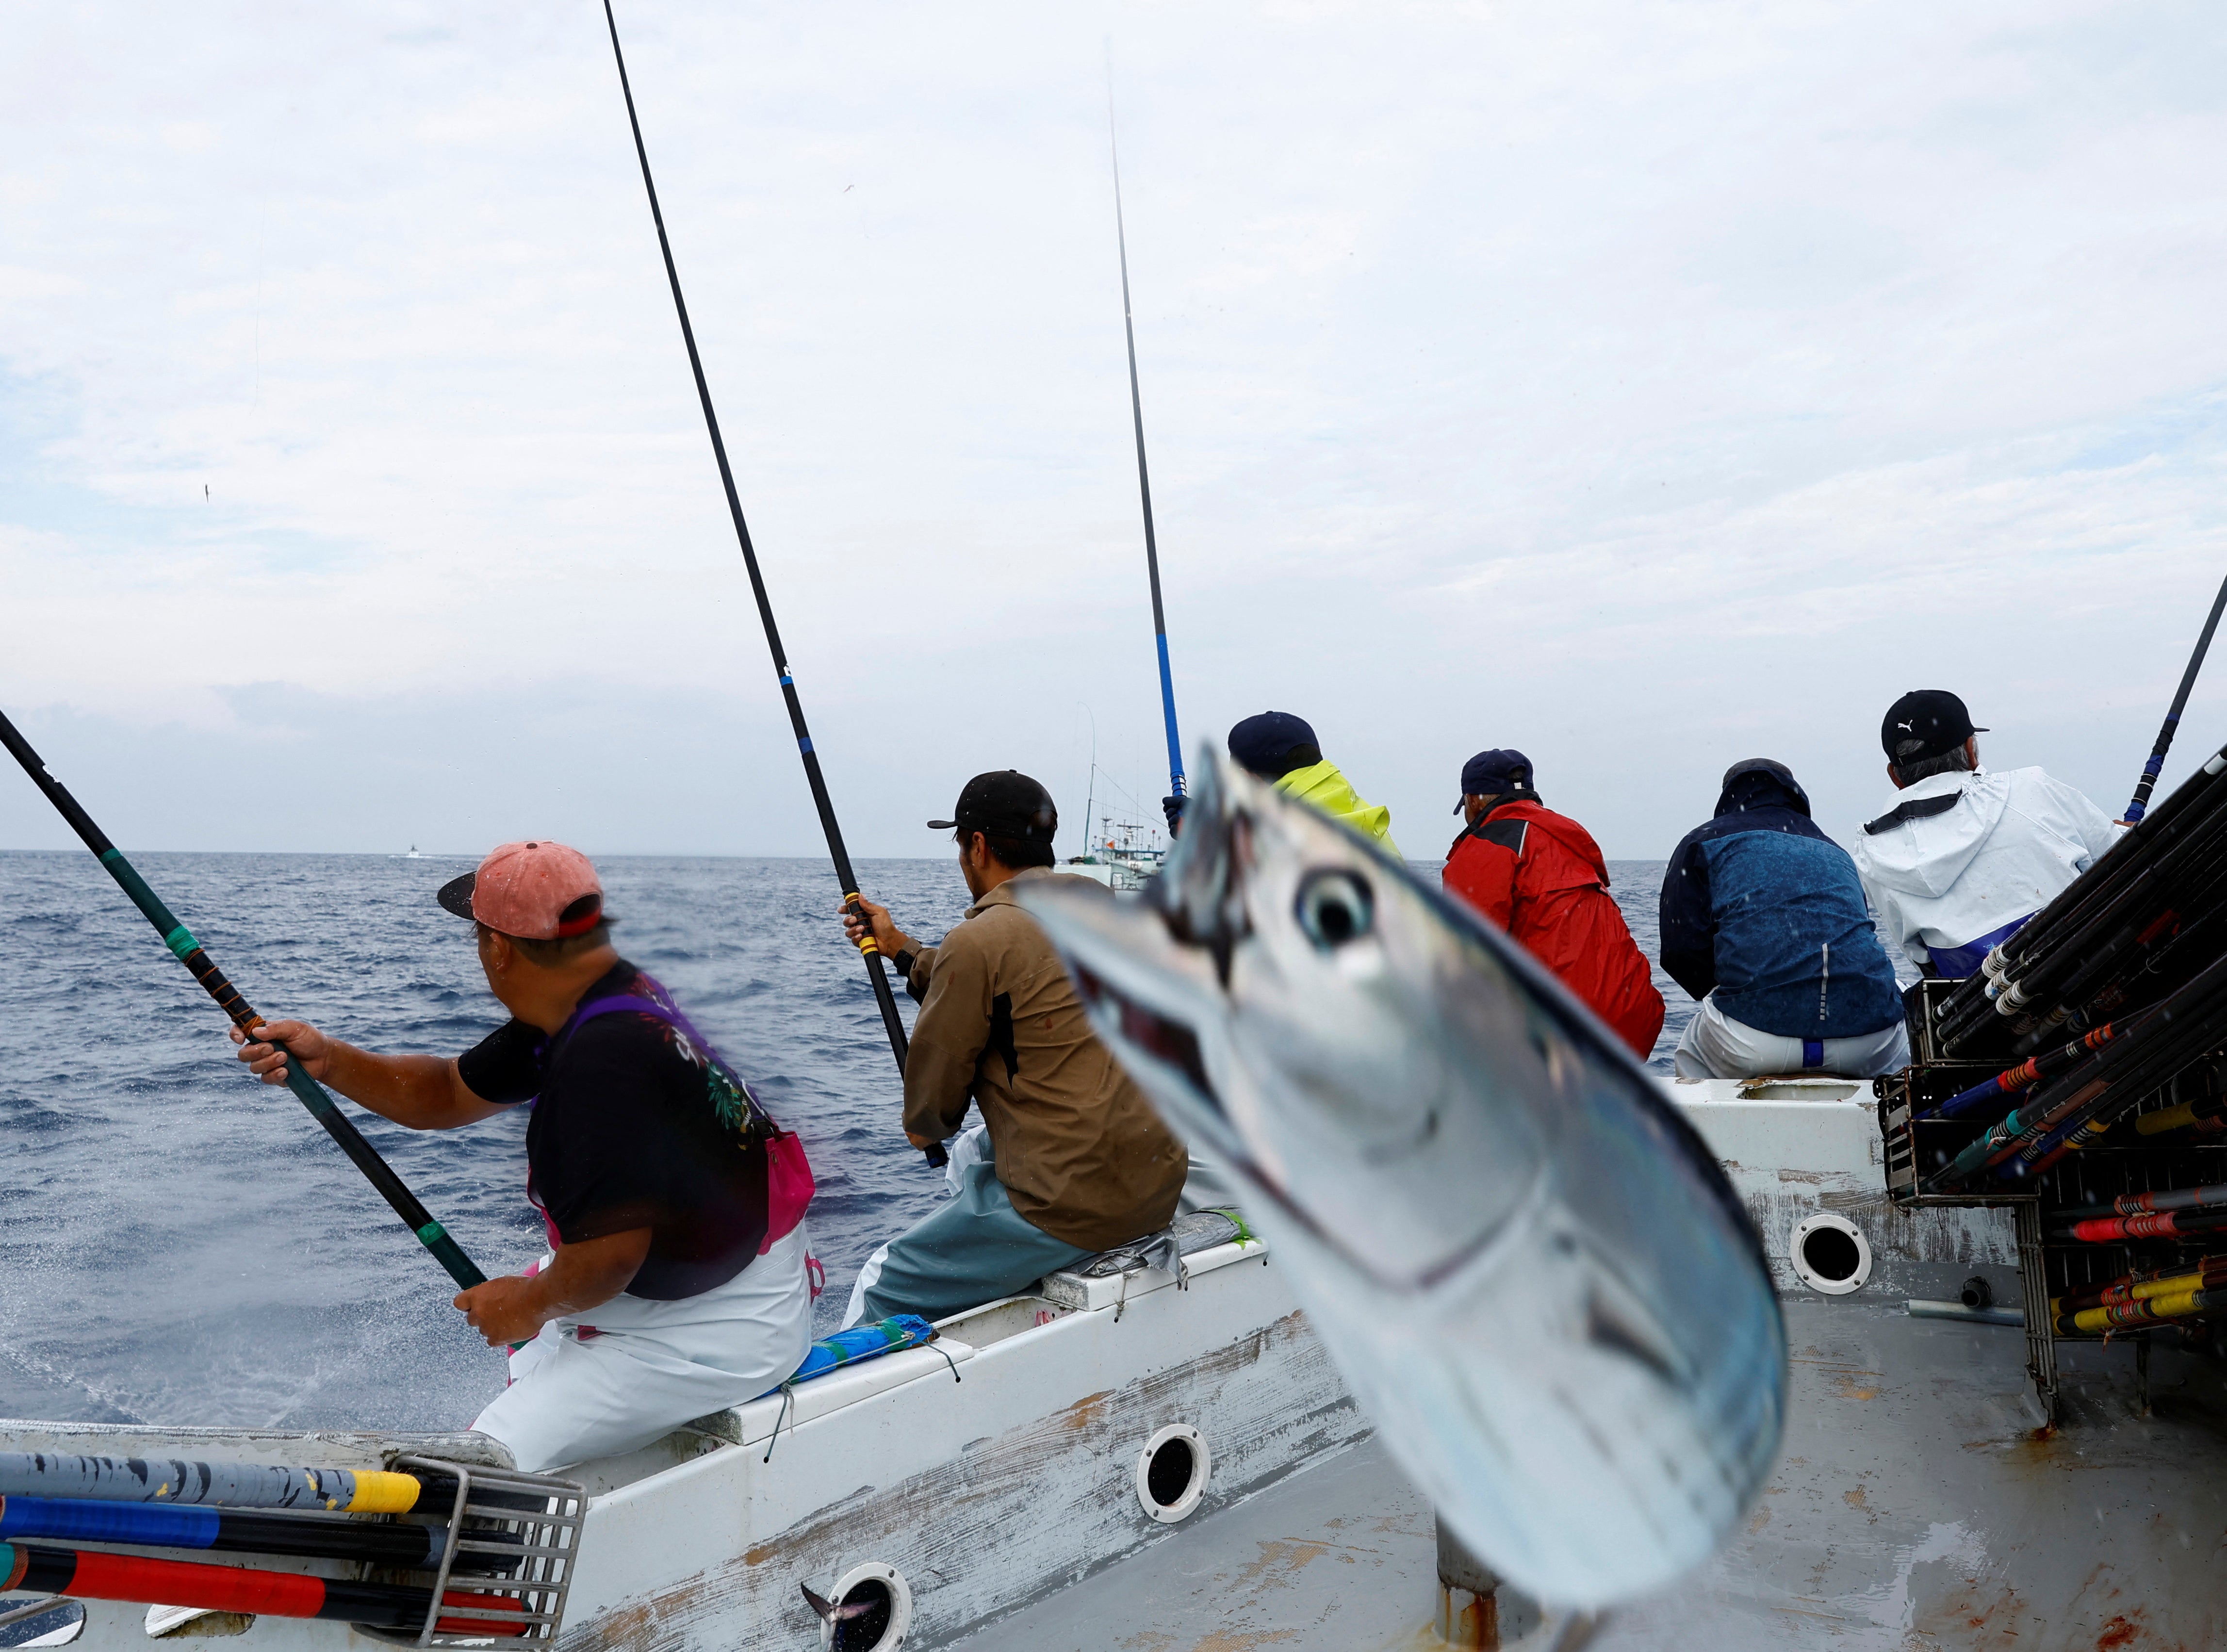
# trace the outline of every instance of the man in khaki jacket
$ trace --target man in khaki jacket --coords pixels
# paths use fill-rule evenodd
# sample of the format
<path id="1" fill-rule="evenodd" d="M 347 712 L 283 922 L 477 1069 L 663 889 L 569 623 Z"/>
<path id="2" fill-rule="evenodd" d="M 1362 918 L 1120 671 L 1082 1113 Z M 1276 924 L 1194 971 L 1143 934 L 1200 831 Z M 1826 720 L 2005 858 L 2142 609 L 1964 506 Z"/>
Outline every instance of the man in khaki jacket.
<path id="1" fill-rule="evenodd" d="M 1187 1170 L 1187 1151 L 1094 1035 L 1047 936 L 1012 898 L 1014 883 L 1052 877 L 1056 813 L 1049 794 L 1035 781 L 1010 769 L 978 775 L 962 791 L 952 820 L 928 823 L 954 832 L 973 906 L 938 946 L 925 947 L 896 928 L 884 907 L 861 899 L 877 947 L 894 961 L 920 1008 L 904 1074 L 903 1126 L 916 1147 L 946 1139 L 960 1132 L 971 1102 L 980 1109 L 990 1145 L 984 1160 L 959 1169 L 957 1196 L 870 1257 L 853 1291 L 845 1325 L 905 1311 L 938 1319 L 1011 1293 L 1086 1256 L 1157 1231 L 1172 1221 Z M 866 926 L 846 917 L 846 933 L 858 941 Z"/>

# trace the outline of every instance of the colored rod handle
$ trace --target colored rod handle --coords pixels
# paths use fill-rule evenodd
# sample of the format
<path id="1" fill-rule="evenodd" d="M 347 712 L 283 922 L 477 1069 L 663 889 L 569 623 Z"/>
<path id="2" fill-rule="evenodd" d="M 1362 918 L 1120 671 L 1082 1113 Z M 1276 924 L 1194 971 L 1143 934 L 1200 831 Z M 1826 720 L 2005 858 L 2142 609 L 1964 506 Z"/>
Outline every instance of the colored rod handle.
<path id="1" fill-rule="evenodd" d="M 884 954 L 872 935 L 871 925 L 858 895 L 853 890 L 846 894 L 845 909 L 861 927 L 863 932 L 857 944 L 868 966 L 902 1076 L 909 1046 L 895 1005 L 894 992 L 884 970 Z M 928 1168 L 941 1169 L 948 1164 L 948 1155 L 941 1143 L 932 1143 L 922 1151 Z M 846 857 L 838 845 L 839 867 L 847 884 L 851 877 Z M 794 689 L 784 677 L 784 686 Z"/>
<path id="2" fill-rule="evenodd" d="M 265 1022 L 207 956 L 203 948 L 66 788 L 46 771 L 45 764 L 4 713 L 0 713 L 0 740 L 204 990 L 244 1032 L 254 1033 Z M 287 1063 L 287 1086 L 461 1287 L 468 1290 L 486 1279 L 324 1091 L 290 1056 Z"/>

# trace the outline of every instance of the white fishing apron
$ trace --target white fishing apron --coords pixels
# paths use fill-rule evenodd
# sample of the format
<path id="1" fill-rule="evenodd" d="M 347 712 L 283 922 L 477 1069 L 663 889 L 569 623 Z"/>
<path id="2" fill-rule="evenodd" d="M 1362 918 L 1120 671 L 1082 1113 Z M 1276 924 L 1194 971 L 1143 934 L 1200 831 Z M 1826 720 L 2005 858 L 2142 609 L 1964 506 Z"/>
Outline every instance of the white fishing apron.
<path id="1" fill-rule="evenodd" d="M 622 1295 L 577 1316 L 554 1319 L 509 1357 L 511 1383 L 471 1425 L 508 1446 L 520 1470 L 533 1472 L 645 1446 L 683 1423 L 753 1399 L 777 1386 L 801 1365 L 810 1346 L 812 1294 L 807 1279 L 807 1227 L 801 1222 L 729 1282 L 691 1298 L 663 1302 Z"/>

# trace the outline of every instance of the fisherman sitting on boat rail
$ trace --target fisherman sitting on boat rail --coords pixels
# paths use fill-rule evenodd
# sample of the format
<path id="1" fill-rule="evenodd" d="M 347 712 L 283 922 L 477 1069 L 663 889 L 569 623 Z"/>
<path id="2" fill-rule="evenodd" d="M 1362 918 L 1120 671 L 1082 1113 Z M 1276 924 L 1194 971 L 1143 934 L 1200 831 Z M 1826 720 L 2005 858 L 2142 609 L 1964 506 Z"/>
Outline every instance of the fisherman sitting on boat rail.
<path id="1" fill-rule="evenodd" d="M 1648 1059 L 1665 1019 L 1665 1004 L 1611 895 L 1602 852 L 1583 826 L 1540 803 L 1532 765 L 1520 750 L 1496 749 L 1477 753 L 1463 768 L 1457 809 L 1469 822 L 1452 844 L 1442 875 L 1442 885 L 1520 943 L 1603 1020 L 1643 1060 Z"/>
<path id="2" fill-rule="evenodd" d="M 1759 757 L 1736 763 L 1725 772 L 1713 818 L 1681 839 L 1667 868 L 1658 909 L 1662 966 L 1700 1003 L 1673 1055 L 1681 1078 L 1725 1078 L 1816 1071 L 1862 1078 L 1898 1071 L 1909 1060 L 1908 1039 L 1894 971 L 1879 941 L 1852 858 L 1812 822 L 1809 800 L 1786 765 Z"/>
<path id="3" fill-rule="evenodd" d="M 906 1311 L 938 1319 L 1011 1293 L 1088 1256 L 1159 1230 L 1173 1219 L 1189 1166 L 1186 1151 L 1094 1032 L 1047 935 L 1013 899 L 1014 884 L 1044 877 L 1095 890 L 1094 880 L 1050 871 L 1057 818 L 1052 799 L 1036 781 L 1009 769 L 977 775 L 962 790 L 951 820 L 928 823 L 954 832 L 973 906 L 936 947 L 924 947 L 895 927 L 885 907 L 860 899 L 877 947 L 894 960 L 920 1010 L 903 1074 L 903 1126 L 919 1147 L 956 1134 L 972 1101 L 980 1108 L 990 1148 L 980 1162 L 952 1161 L 958 1195 L 872 1254 L 853 1287 L 845 1325 Z M 855 944 L 866 934 L 860 920 L 846 912 L 845 931 Z"/>
<path id="4" fill-rule="evenodd" d="M 803 1210 L 812 1184 L 794 1137 L 781 1131 L 655 981 L 621 959 L 611 945 L 597 872 L 579 852 L 545 840 L 505 844 L 437 894 L 443 909 L 476 922 L 478 954 L 490 989 L 514 1018 L 459 1057 L 373 1055 L 293 1020 L 270 1024 L 240 1053 L 266 1083 L 283 1084 L 288 1054 L 316 1079 L 380 1115 L 416 1130 L 458 1128 L 536 1100 L 526 1132 L 528 1197 L 542 1212 L 552 1253 L 526 1275 L 490 1279 L 454 1298 L 492 1348 L 513 1345 L 510 1382 L 471 1426 L 506 1444 L 520 1469 L 533 1471 L 641 1447 L 687 1420 L 750 1400 L 779 1384 L 801 1363 L 812 1339 Z"/>
<path id="5" fill-rule="evenodd" d="M 1889 779 L 1904 794 L 1897 807 L 1864 826 L 1853 855 L 1884 935 L 1930 977 L 1963 978 L 1977 971 L 1986 956 L 2112 846 L 2118 836 L 2115 824 L 2079 792 L 2033 767 L 1990 774 L 1980 769 L 1974 724 L 1962 699 L 1945 690 L 1906 692 L 1888 709 L 1880 731 Z"/>
<path id="6" fill-rule="evenodd" d="M 1239 721 L 1228 733 L 1228 749 L 1233 759 L 1250 773 L 1375 839 L 1387 853 L 1397 858 L 1400 852 L 1389 834 L 1389 808 L 1367 804 L 1336 765 L 1324 759 L 1315 731 L 1306 721 L 1292 714 L 1269 711 Z M 1179 834 L 1184 797 L 1176 796 L 1162 800 L 1171 835 Z"/>

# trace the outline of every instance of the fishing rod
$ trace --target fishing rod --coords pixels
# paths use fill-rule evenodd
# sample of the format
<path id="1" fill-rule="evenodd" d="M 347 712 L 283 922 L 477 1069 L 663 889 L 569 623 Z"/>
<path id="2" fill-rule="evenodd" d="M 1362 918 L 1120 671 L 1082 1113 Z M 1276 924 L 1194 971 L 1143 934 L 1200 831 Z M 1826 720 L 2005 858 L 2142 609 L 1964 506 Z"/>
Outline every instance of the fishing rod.
<path id="1" fill-rule="evenodd" d="M 2155 1324 L 2172 1324 L 2184 1319 L 2213 1315 L 2227 1309 L 2227 1290 L 2189 1285 L 2173 1293 L 2161 1293 L 2141 1299 L 2052 1316 L 2052 1328 L 2058 1336 L 2095 1334 Z"/>
<path id="2" fill-rule="evenodd" d="M 2177 730 L 2177 725 L 2227 603 L 2227 579 L 2224 579 L 2160 731 L 2154 749 L 2144 766 L 2123 818 L 2130 824 L 2141 821 Z"/>
<path id="3" fill-rule="evenodd" d="M 46 771 L 45 764 L 4 713 L 0 711 L 0 741 L 163 939 L 165 944 L 244 1034 L 259 1034 L 265 1022 L 208 958 L 200 942 L 172 913 L 70 794 Z M 486 1283 L 486 1278 L 339 1108 L 329 1094 L 306 1072 L 300 1060 L 290 1056 L 285 1064 L 285 1083 L 462 1290 Z"/>
<path id="4" fill-rule="evenodd" d="M 450 1531 L 445 1524 L 374 1523 L 345 1516 L 10 1496 L 0 1498 L 0 1540 L 48 1540 L 354 1560 L 409 1569 L 436 1570 L 448 1548 Z M 517 1563 L 520 1555 L 470 1552 L 457 1555 L 455 1570 L 483 1573 L 505 1571 Z"/>
<path id="5" fill-rule="evenodd" d="M 2154 1275 L 2128 1273 L 2104 1285 L 2085 1286 L 2051 1298 L 2051 1312 L 2055 1315 L 2066 1315 L 2090 1308 L 2135 1302 L 2187 1289 L 2211 1289 L 2227 1285 L 2227 1256 L 2210 1255 Z"/>
<path id="6" fill-rule="evenodd" d="M 319 1618 L 390 1629 L 418 1630 L 433 1608 L 432 1591 L 420 1587 L 355 1582 L 298 1573 L 170 1560 L 144 1556 L 0 1543 L 0 1589 L 86 1599 L 148 1602 L 280 1617 Z M 436 1631 L 446 1635 L 523 1638 L 534 1625 L 519 1600 L 509 1596 L 450 1590 L 443 1595 Z"/>
<path id="7" fill-rule="evenodd" d="M 0 1451 L 0 1496 L 227 1506 L 237 1508 L 302 1509 L 364 1515 L 409 1513 L 428 1489 L 424 1477 L 399 1471 L 252 1464 L 41 1452 Z M 435 1480 L 436 1489 L 446 1489 L 452 1482 Z"/>
<path id="8" fill-rule="evenodd" d="M 637 155 L 683 339 L 730 512 L 807 781 L 847 910 L 865 927 L 858 943 L 895 1059 L 902 1075 L 908 1056 L 908 1040 L 883 959 L 860 905 L 858 884 L 807 723 L 743 510 L 685 301 L 635 108 L 610 0 L 604 0 L 607 22 Z M 943 1166 L 948 1158 L 941 1144 L 932 1144 L 923 1151 L 930 1166 Z"/>
<path id="9" fill-rule="evenodd" d="M 2217 903 L 2206 898 L 2227 871 L 2227 749 L 2200 767 L 2083 874 L 1991 954 L 1982 970 L 1956 986 L 1938 1017 L 1941 1040 L 1956 1055 L 1988 1028 L 2011 1019 L 2023 1055 L 2052 1040 L 2096 984 L 2150 966 L 2182 932 L 2182 914 L 2212 911 Z"/>
<path id="10" fill-rule="evenodd" d="M 2127 1109 L 2166 1081 L 2215 1036 L 2215 1014 L 2227 1005 L 2227 957 L 2215 961 L 2084 1061 L 2040 1086 L 2036 1094 L 1965 1148 L 1949 1165 L 1927 1180 L 1924 1190 L 1933 1193 L 2011 1160 L 2006 1176 L 2035 1174 L 2055 1150 L 2093 1120 L 2098 1135 Z"/>
<path id="11" fill-rule="evenodd" d="M 1179 800 L 1188 795 L 1173 693 L 1151 496 L 1126 254 L 1126 233 L 1121 208 L 1110 60 L 1108 72 L 1109 147 L 1112 154 L 1126 352 L 1148 573 L 1170 770 L 1172 798 Z M 1177 803 L 1169 820 L 1171 827 L 1180 817 L 1181 803 Z"/>
<path id="12" fill-rule="evenodd" d="M 2087 956 L 2087 947 L 2068 949 L 2063 944 L 2077 931 L 2091 927 L 2149 877 L 2160 857 L 2192 826 L 2201 831 L 2227 791 L 2219 777 L 2227 771 L 2227 748 L 2222 748 L 2143 819 L 2123 833 L 2090 869 L 1988 954 L 1980 970 L 1954 990 L 1942 1026 L 1952 1044 L 1959 1033 L 1951 1024 L 1962 1018 L 1975 1026 L 1985 1021 L 1987 1011 L 2013 1017 L 2043 988 L 2029 978 L 2036 967 L 2050 967 L 2048 954 Z"/>

